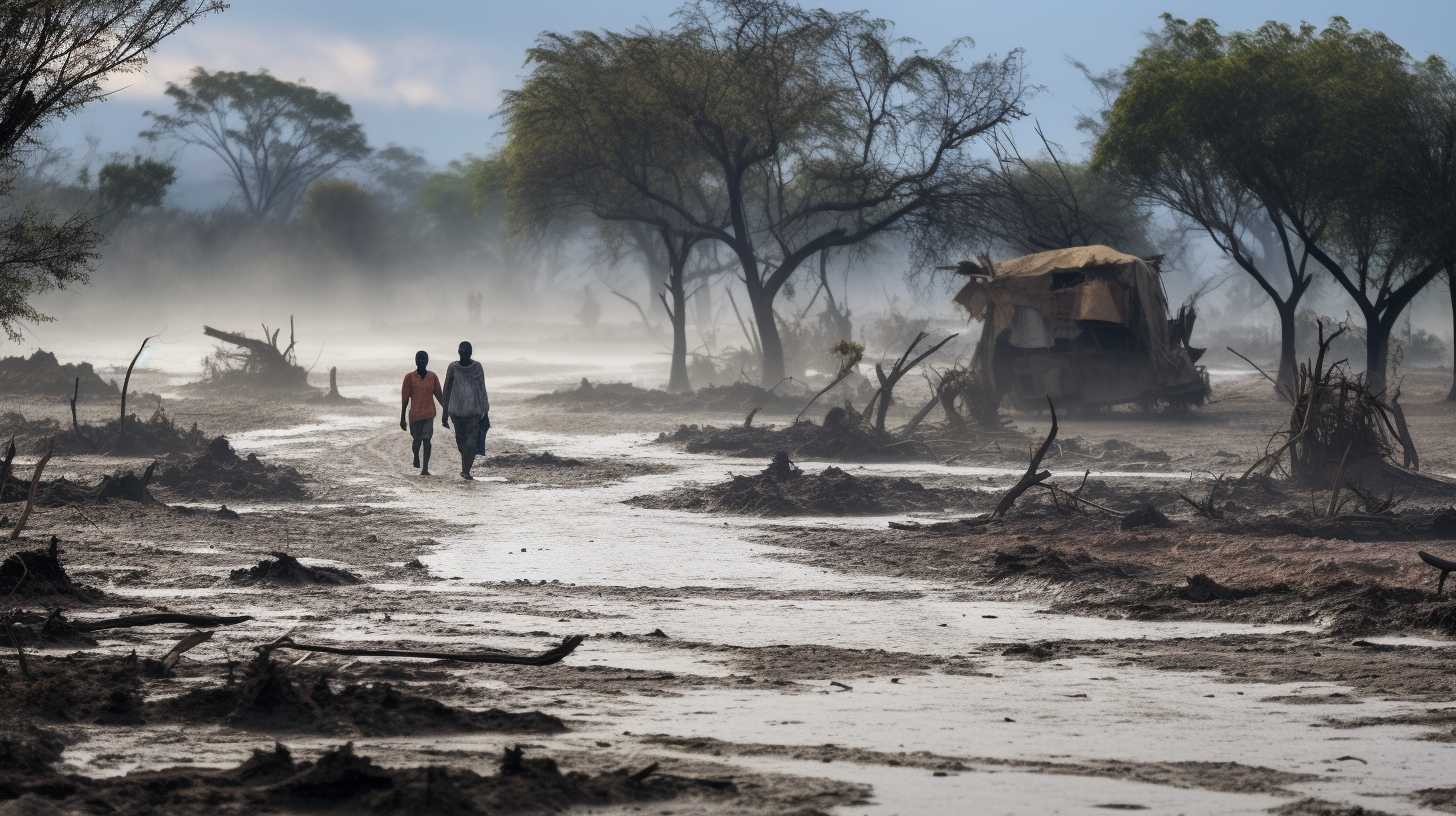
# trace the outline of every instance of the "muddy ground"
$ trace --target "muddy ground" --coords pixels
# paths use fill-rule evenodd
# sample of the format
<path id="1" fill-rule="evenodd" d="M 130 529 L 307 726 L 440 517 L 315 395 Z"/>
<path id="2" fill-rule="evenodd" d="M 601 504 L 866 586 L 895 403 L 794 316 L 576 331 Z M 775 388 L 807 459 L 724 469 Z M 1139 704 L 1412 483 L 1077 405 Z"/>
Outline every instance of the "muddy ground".
<path id="1" fill-rule="evenodd" d="M 240 455 L 301 473 L 302 495 L 223 495 L 159 483 L 156 503 L 113 501 L 36 508 L 19 549 L 44 548 L 52 535 L 79 595 L 5 598 L 5 607 L 44 615 L 58 606 L 72 622 L 159 611 L 249 616 L 186 652 L 167 672 L 152 669 L 192 627 L 177 624 L 87 632 L 90 641 L 27 641 L 25 671 L 11 648 L 0 662 L 7 699 L 31 701 L 4 714 L 0 813 L 166 809 L 170 812 L 301 812 L 318 808 L 456 812 L 888 813 L 979 812 L 1428 813 L 1450 808 L 1456 693 L 1447 650 L 1456 616 L 1416 549 L 1456 556 L 1456 537 L 1434 522 L 1440 501 L 1407 503 L 1402 521 L 1331 528 L 1308 510 L 1323 500 L 1313 491 L 1229 498 L 1243 506 L 1216 520 L 1198 515 L 1176 495 L 1204 496 L 1210 474 L 1240 472 L 1256 459 L 1282 412 L 1257 379 L 1224 382 L 1215 404 L 1183 422 L 1132 414 L 1062 419 L 1067 441 L 1047 463 L 1058 485 L 1120 513 L 1156 506 L 1169 525 L 1124 528 L 1123 518 L 1032 491 L 1004 521 L 967 530 L 937 524 L 985 512 L 1025 465 L 1025 451 L 1007 448 L 1001 462 L 837 465 L 846 476 L 883 485 L 905 480 L 958 500 L 861 507 L 841 497 L 769 523 L 716 504 L 734 474 L 751 479 L 767 462 L 685 452 L 652 440 L 682 423 L 741 424 L 738 404 L 718 416 L 612 411 L 530 398 L 581 379 L 567 368 L 540 377 L 503 366 L 513 385 L 492 390 L 494 429 L 478 483 L 415 475 L 397 423 L 397 374 L 387 367 L 351 371 L 361 402 L 334 406 L 201 397 L 165 387 L 177 374 L 144 380 L 177 423 L 228 436 Z M 298 643 L 441 651 L 497 649 L 536 654 L 577 633 L 589 639 L 554 666 L 516 666 L 275 651 L 289 681 L 255 685 L 257 648 L 286 634 Z M 1456 473 L 1455 413 L 1435 397 L 1445 386 L 1436 372 L 1407 386 L 1406 406 L 1428 470 Z M 248 580 L 278 553 L 355 582 Z M 57 455 L 53 472 L 86 482 L 146 458 Z M 0 401 L 34 418 L 69 419 L 66 403 L 13 395 Z M 437 472 L 456 460 L 448 433 L 435 436 Z M 1014 417 L 1029 439 L 1044 432 L 1045 417 Z M 82 404 L 82 420 L 105 420 L 115 404 Z M 804 477 L 822 477 L 828 463 L 803 459 Z M 755 423 L 787 424 L 792 413 L 763 413 Z M 830 519 L 836 507 L 873 516 Z M 526 765 L 502 757 L 519 743 Z"/>

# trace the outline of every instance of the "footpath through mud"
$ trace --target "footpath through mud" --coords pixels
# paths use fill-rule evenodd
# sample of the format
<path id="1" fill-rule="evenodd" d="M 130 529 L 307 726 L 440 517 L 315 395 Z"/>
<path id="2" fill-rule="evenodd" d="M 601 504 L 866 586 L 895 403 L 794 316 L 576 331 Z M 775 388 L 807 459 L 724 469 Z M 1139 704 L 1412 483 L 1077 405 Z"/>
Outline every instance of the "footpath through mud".
<path id="1" fill-rule="evenodd" d="M 765 521 L 756 491 L 747 511 L 722 507 L 715 486 L 757 477 L 768 462 L 688 453 L 653 441 L 681 417 L 648 416 L 635 428 L 547 410 L 506 393 L 494 410 L 491 449 L 508 457 L 478 469 L 478 482 L 413 476 L 383 374 L 376 402 L 230 436 L 236 450 L 307 475 L 307 498 L 193 497 L 193 513 L 156 505 L 39 508 L 30 528 L 61 536 L 70 577 L 103 595 L 67 609 L 70 620 L 162 608 L 252 616 L 187 652 L 169 677 L 144 681 L 143 699 L 125 716 L 52 717 L 65 744 L 52 786 L 190 766 L 212 768 L 186 784 L 219 787 L 223 811 L 306 809 L 310 783 L 377 785 L 352 805 L 391 813 L 433 794 L 510 813 L 537 807 L 671 810 L 675 813 L 1189 812 L 1193 813 L 1432 813 L 1449 806 L 1456 714 L 1447 640 L 1334 631 L 1321 615 L 1169 614 L 1142 616 L 1107 600 L 1124 578 L 1174 587 L 1178 558 L 1143 558 L 1140 547 L 1216 546 L 1181 526 L 1073 540 L 1034 515 L 971 539 L 887 530 L 887 521 L 931 523 L 989 509 L 1025 465 L 1009 455 L 1003 466 L 836 463 L 831 484 Z M 497 666 L 311 653 L 279 692 L 329 727 L 284 727 L 237 714 L 253 647 L 285 635 L 298 642 L 369 648 L 538 651 L 576 633 L 588 639 L 562 662 L 547 666 Z M 1175 460 L 1135 469 L 1073 456 L 1051 466 L 1070 488 L 1092 467 L 1088 488 L 1128 497 L 1181 485 L 1200 464 Z M 893 515 L 812 515 L 824 490 L 859 491 L 911 479 L 938 499 L 904 501 Z M 188 629 L 168 627 L 94 632 L 101 654 L 160 656 Z M 359 582 L 303 584 L 229 579 L 277 553 Z M 1031 553 L 1015 576 L 993 554 L 1051 541 L 1060 564 Z M 550 761 L 514 782 L 502 749 L 517 744 Z M 429 714 L 403 726 L 370 718 L 402 701 Z M 35 643 L 27 652 L 40 672 L 75 648 Z M 1078 544 L 1130 571 L 1079 570 Z M 113 781 L 99 787 L 114 803 L 137 801 L 133 783 Z M 444 432 L 436 435 L 436 471 L 449 474 L 455 455 Z M 819 476 L 831 463 L 801 461 L 803 473 Z M 1319 550 L 1288 543 L 1280 558 Z M 49 751 L 41 737 L 12 750 Z M 288 744 L 286 757 L 272 754 L 272 736 Z M 236 517 L 212 512 L 224 500 Z"/>

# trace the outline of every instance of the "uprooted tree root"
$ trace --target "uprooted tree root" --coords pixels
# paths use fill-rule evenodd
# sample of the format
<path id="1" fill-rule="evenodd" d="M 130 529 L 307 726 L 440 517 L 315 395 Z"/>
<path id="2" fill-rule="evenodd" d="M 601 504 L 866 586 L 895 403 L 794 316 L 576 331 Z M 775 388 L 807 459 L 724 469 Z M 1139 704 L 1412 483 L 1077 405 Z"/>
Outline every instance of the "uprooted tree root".
<path id="1" fill-rule="evenodd" d="M 247 585 L 294 586 L 333 586 L 358 584 L 362 581 L 357 575 L 339 568 L 323 566 L 313 567 L 305 565 L 292 556 L 281 552 L 272 552 L 270 558 L 262 560 L 253 567 L 241 568 L 231 572 L 229 578 L 233 583 Z"/>
<path id="2" fill-rule="evenodd" d="M 163 463 L 157 481 L 177 495 L 192 499 L 282 499 L 289 500 L 306 498 L 307 494 L 303 484 L 304 476 L 290 466 L 264 463 L 254 454 L 239 458 L 226 437 L 220 436 L 212 440 L 203 454 L 189 458 L 172 458 Z"/>
<path id="3" fill-rule="evenodd" d="M 78 653 L 63 657 L 29 655 L 21 661 L 0 663 L 0 691 L 7 703 L 7 709 L 0 717 L 0 723 L 13 717 L 55 723 L 135 724 L 143 722 L 143 686 L 140 661 L 135 655 L 119 656 L 103 656 Z"/>
<path id="4" fill-rule="evenodd" d="M 30 812 L 90 812 L 101 804 L 107 812 L 143 813 L 162 812 L 184 816 L 241 816 L 251 813 L 300 810 L 384 814 L 531 814 L 560 812 L 576 807 L 597 807 L 663 801 L 690 794 L 722 798 L 737 792 L 729 781 L 681 777 L 657 772 L 656 764 L 635 772 L 622 770 L 593 774 L 562 772 L 551 758 L 526 758 L 521 748 L 507 749 L 498 772 L 486 777 L 469 770 L 438 766 L 386 769 L 355 753 L 351 743 L 325 752 L 315 762 L 297 761 L 285 746 L 277 745 L 270 751 L 257 751 L 238 767 L 222 770 L 175 768 L 97 779 L 56 772 L 28 773 L 0 769 L 0 797 L 13 800 Z"/>
<path id="5" fill-rule="evenodd" d="M 361 685 L 349 684 L 335 690 L 327 673 L 298 670 L 272 659 L 271 650 L 263 649 L 243 667 L 240 679 L 230 676 L 224 686 L 187 691 L 182 695 L 153 703 L 148 710 L 149 719 L 193 721 L 274 732 L 280 730 L 384 736 L 457 732 L 559 733 L 566 728 L 558 718 L 536 711 L 513 712 L 494 708 L 481 711 L 458 708 L 381 683 Z"/>
<path id="6" fill-rule="evenodd" d="M 976 491 L 967 489 L 929 488 L 906 478 L 855 476 L 832 466 L 817 474 L 803 473 L 782 450 L 762 472 L 751 476 L 736 476 L 727 482 L 701 487 L 682 487 L 661 494 L 631 498 L 626 502 L 638 507 L 767 516 L 880 514 L 915 511 L 939 511 L 951 506 L 966 506 L 977 497 Z"/>

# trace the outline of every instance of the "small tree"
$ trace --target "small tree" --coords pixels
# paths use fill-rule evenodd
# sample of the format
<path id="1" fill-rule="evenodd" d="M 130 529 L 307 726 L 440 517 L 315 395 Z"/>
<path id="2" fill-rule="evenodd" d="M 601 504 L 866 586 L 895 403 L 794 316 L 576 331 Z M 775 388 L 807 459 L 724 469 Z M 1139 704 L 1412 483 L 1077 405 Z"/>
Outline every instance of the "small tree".
<path id="1" fill-rule="evenodd" d="M 198 66 L 184 86 L 168 82 L 166 93 L 174 102 L 174 113 L 146 112 L 153 126 L 141 134 L 148 139 L 167 139 L 204 148 L 223 162 L 249 213 L 260 219 L 268 217 L 287 218 L 308 186 L 348 163 L 364 159 L 370 151 L 361 125 L 355 121 L 351 107 L 336 96 L 305 85 L 277 79 L 265 71 L 254 73 L 235 71 L 210 72 Z"/>
<path id="2" fill-rule="evenodd" d="M 125 217 L 141 209 L 161 206 L 167 191 L 176 180 L 176 171 L 174 166 L 166 162 L 135 156 L 129 163 L 120 160 L 109 162 L 102 167 L 97 176 L 98 194 L 103 206 L 118 217 Z"/>

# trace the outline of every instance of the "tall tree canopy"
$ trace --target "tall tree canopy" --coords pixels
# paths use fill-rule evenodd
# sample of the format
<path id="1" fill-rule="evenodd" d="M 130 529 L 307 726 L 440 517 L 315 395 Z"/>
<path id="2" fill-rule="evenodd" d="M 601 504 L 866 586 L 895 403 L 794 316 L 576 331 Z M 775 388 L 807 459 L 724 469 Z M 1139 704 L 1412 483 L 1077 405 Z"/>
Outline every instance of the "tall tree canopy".
<path id="1" fill-rule="evenodd" d="M 141 135 L 150 139 L 168 139 L 204 148 L 221 160 L 237 187 L 247 211 L 257 217 L 288 217 L 309 185 L 347 163 L 364 159 L 370 151 L 361 125 L 355 121 L 352 108 L 335 95 L 303 84 L 279 80 L 265 71 L 254 73 L 235 71 L 210 72 L 198 66 L 185 85 L 168 84 L 166 93 L 174 102 L 174 113 L 146 112 L 153 125 Z"/>
<path id="2" fill-rule="evenodd" d="M 920 218 L 960 197 L 982 195 L 987 165 L 970 155 L 976 141 L 1022 115 L 1023 86 L 1020 54 L 980 61 L 969 60 L 969 40 L 956 40 L 938 52 L 928 52 L 895 35 L 891 23 L 862 14 L 812 11 L 781 0 L 703 0 L 683 6 L 670 30 L 637 29 L 621 37 L 632 102 L 623 121 L 652 121 L 652 140 L 675 155 L 687 154 L 705 169 L 694 181 L 718 199 L 707 215 L 663 184 L 663 173 L 622 174 L 618 180 L 674 216 L 684 230 L 699 231 L 724 244 L 738 260 L 761 350 L 761 381 L 772 387 L 785 375 L 784 353 L 775 308 L 776 299 L 802 265 L 824 249 L 857 244 L 889 231 L 913 229 Z M 579 38 L 546 37 L 536 50 L 554 57 L 579 45 Z M 614 72 L 602 71 L 600 82 L 583 87 L 583 95 L 611 91 Z"/>
<path id="3" fill-rule="evenodd" d="M 97 193 L 104 207 L 122 217 L 144 208 L 161 206 L 166 192 L 176 180 L 176 169 L 172 164 L 135 155 L 130 162 L 117 160 L 106 163 L 97 174 Z"/>
<path id="4" fill-rule="evenodd" d="M 1410 301 L 1438 274 L 1449 254 L 1449 225 L 1443 229 L 1419 211 L 1423 202 L 1450 200 L 1439 166 L 1442 160 L 1433 129 L 1421 126 L 1417 112 L 1428 109 L 1431 82 L 1421 81 L 1445 69 L 1436 63 L 1415 63 L 1403 49 L 1378 32 L 1356 31 L 1338 17 L 1323 29 L 1270 22 L 1252 31 L 1223 34 L 1211 20 L 1188 22 L 1164 15 L 1164 29 L 1132 64 L 1097 145 L 1096 162 L 1136 179 L 1147 196 L 1193 219 L 1262 287 L 1278 307 L 1285 333 L 1281 381 L 1291 376 L 1294 310 L 1317 270 L 1330 275 L 1351 298 L 1365 320 L 1367 379 L 1376 390 L 1384 389 L 1390 332 Z M 1278 284 L 1249 248 L 1249 228 L 1266 220 L 1279 242 L 1286 282 Z"/>
<path id="5" fill-rule="evenodd" d="M 15 175 L 39 129 L 57 121 L 104 95 L 103 83 L 112 75 L 140 72 L 154 46 L 181 28 L 226 6 L 219 0 L 14 0 L 0 4 L 0 330 L 15 339 L 20 322 L 46 319 L 30 304 L 34 295 L 55 287 L 83 281 L 97 240 L 89 222 L 80 216 L 64 218 L 16 207 L 11 196 Z"/>

